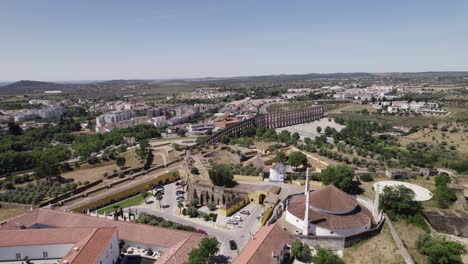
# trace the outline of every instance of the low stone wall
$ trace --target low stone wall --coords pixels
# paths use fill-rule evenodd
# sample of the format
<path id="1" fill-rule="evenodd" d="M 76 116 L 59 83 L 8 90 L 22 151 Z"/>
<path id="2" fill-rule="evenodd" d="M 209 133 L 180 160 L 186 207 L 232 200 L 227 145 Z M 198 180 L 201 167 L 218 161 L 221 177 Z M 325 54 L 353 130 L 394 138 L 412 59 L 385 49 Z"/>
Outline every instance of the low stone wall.
<path id="1" fill-rule="evenodd" d="M 258 182 L 263 180 L 264 179 L 260 176 L 255 176 L 239 175 L 234 175 L 234 180 L 239 181 Z"/>
<path id="2" fill-rule="evenodd" d="M 465 212 L 459 211 L 443 210 L 439 209 L 437 210 L 424 210 L 423 214 L 434 229 L 438 231 L 459 236 L 468 237 L 468 214 Z"/>
<path id="3" fill-rule="evenodd" d="M 401 240 L 399 236 L 394 228 L 392 223 L 388 217 L 386 217 L 387 223 L 389 227 L 391 234 L 394 240 L 396 245 L 400 251 L 404 259 L 406 264 L 414 264 L 414 263 L 410 255 L 405 246 Z"/>
<path id="4" fill-rule="evenodd" d="M 317 248 L 317 247 L 334 250 L 343 250 L 345 247 L 345 239 L 344 237 L 334 236 L 306 236 L 298 235 L 297 237 L 301 239 L 303 242 L 312 247 Z"/>

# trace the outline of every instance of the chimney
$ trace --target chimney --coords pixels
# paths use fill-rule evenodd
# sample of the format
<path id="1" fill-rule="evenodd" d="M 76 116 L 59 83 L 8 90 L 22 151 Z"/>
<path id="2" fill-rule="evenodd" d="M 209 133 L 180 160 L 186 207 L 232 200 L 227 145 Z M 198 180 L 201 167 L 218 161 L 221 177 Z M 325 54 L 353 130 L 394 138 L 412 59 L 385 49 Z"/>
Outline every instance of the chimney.
<path id="1" fill-rule="evenodd" d="M 309 185 L 309 168 L 307 168 L 306 175 L 305 194 L 305 211 L 303 227 L 302 234 L 306 236 L 309 234 L 309 208 L 310 204 L 309 203 L 309 192 L 310 194 Z"/>

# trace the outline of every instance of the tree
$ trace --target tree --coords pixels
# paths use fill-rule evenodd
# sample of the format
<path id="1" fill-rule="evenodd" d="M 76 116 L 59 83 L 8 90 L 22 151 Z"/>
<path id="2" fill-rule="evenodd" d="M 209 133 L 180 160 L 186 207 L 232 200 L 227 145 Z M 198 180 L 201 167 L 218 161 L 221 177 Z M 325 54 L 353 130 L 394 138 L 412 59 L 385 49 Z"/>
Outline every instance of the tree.
<path id="1" fill-rule="evenodd" d="M 145 190 L 143 191 L 141 191 L 141 196 L 143 197 L 145 204 L 146 202 L 146 200 L 148 196 L 148 192 Z"/>
<path id="2" fill-rule="evenodd" d="M 185 137 L 186 131 L 186 130 L 181 128 L 176 130 L 176 134 L 180 137 Z"/>
<path id="3" fill-rule="evenodd" d="M 195 206 L 190 206 L 186 211 L 187 213 L 191 218 L 196 217 L 198 216 L 198 212 L 197 208 L 193 207 Z"/>
<path id="4" fill-rule="evenodd" d="M 352 181 L 353 181 L 354 171 L 352 168 L 346 165 L 336 165 L 334 166 L 329 166 L 324 170 L 322 171 L 320 179 L 324 184 L 329 185 L 331 184 L 348 193 L 352 193 L 354 191 L 354 187 Z"/>
<path id="5" fill-rule="evenodd" d="M 37 159 L 36 162 L 35 172 L 38 177 L 45 177 L 49 179 L 49 180 L 54 177 L 60 176 L 59 163 L 55 158 L 55 157 L 47 155 L 43 155 Z"/>
<path id="6" fill-rule="evenodd" d="M 428 257 L 429 263 L 434 264 L 453 264 L 462 263 L 462 255 L 467 252 L 463 245 L 455 241 L 448 240 L 444 237 L 435 237 L 435 238 L 428 234 L 421 234 L 416 242 L 416 246 L 420 252 Z"/>
<path id="7" fill-rule="evenodd" d="M 139 148 L 138 152 L 137 153 L 142 159 L 146 157 L 147 157 L 150 147 L 149 141 L 145 139 L 145 140 L 140 141 Z"/>
<path id="8" fill-rule="evenodd" d="M 179 213 L 183 212 L 182 211 L 183 205 L 184 204 L 180 201 L 177 202 L 177 206 L 179 209 Z"/>
<path id="9" fill-rule="evenodd" d="M 116 161 L 116 165 L 121 169 L 125 166 L 126 162 L 126 158 L 124 157 L 118 156 L 120 157 L 117 157 Z"/>
<path id="10" fill-rule="evenodd" d="M 291 137 L 290 132 L 287 130 L 282 130 L 279 135 L 279 137 L 278 135 L 280 141 L 283 142 L 289 142 Z"/>
<path id="11" fill-rule="evenodd" d="M 204 264 L 209 263 L 211 257 L 212 257 L 218 253 L 220 245 L 219 241 L 215 238 L 205 238 L 200 241 L 198 248 L 191 249 L 193 250 L 189 253 L 189 264 Z"/>
<path id="12" fill-rule="evenodd" d="M 434 192 L 434 196 L 433 197 L 436 202 L 438 207 L 443 208 L 449 208 L 451 204 L 453 204 L 457 199 L 455 192 L 447 185 L 452 182 L 451 181 L 451 177 L 445 174 L 440 174 L 442 175 L 437 175 L 435 178 L 435 182 L 436 188 Z"/>
<path id="13" fill-rule="evenodd" d="M 318 248 L 317 252 L 313 258 L 313 263 L 316 264 L 344 264 L 344 261 L 336 254 L 331 250 L 326 249 Z"/>
<path id="14" fill-rule="evenodd" d="M 159 204 L 159 207 L 162 208 L 161 201 L 163 199 L 163 195 L 161 193 L 157 193 L 155 196 L 155 197 Z"/>
<path id="15" fill-rule="evenodd" d="M 191 168 L 191 173 L 195 175 L 199 175 L 200 173 L 198 168 L 194 167 Z"/>
<path id="16" fill-rule="evenodd" d="M 16 136 L 21 135 L 23 134 L 23 130 L 18 123 L 13 122 L 9 122 L 8 125 L 9 133 L 12 135 Z"/>
<path id="17" fill-rule="evenodd" d="M 380 195 L 380 208 L 386 212 L 389 217 L 394 218 L 398 216 L 405 216 L 403 217 L 411 216 L 417 214 L 420 210 L 421 206 L 419 202 L 415 201 L 415 195 L 414 191 L 402 185 L 398 185 L 396 186 L 388 186 L 384 187 L 383 191 Z"/>
<path id="18" fill-rule="evenodd" d="M 154 157 L 154 153 L 153 155 L 151 148 L 148 153 L 146 161 L 144 165 L 144 170 L 146 170 L 150 169 L 152 164 L 153 164 Z"/>
<path id="19" fill-rule="evenodd" d="M 291 136 L 291 140 L 294 142 L 297 142 L 300 138 L 300 136 L 298 132 L 294 132 Z"/>
<path id="20" fill-rule="evenodd" d="M 245 127 L 243 128 L 243 132 L 242 134 L 246 137 L 254 137 L 256 134 L 256 128 L 254 127 Z"/>
<path id="21" fill-rule="evenodd" d="M 230 143 L 230 138 L 225 136 L 223 136 L 220 138 L 220 142 L 227 145 Z"/>
<path id="22" fill-rule="evenodd" d="M 199 246 L 200 250 L 202 251 L 204 255 L 208 257 L 208 259 L 215 255 L 219 252 L 220 244 L 220 242 L 215 238 L 205 238 L 200 241 Z"/>
<path id="23" fill-rule="evenodd" d="M 216 204 L 213 202 L 209 202 L 208 201 L 207 206 L 210 211 L 212 211 L 216 210 Z"/>
<path id="24" fill-rule="evenodd" d="M 322 130 L 323 129 L 319 126 L 318 125 L 316 129 L 317 133 L 319 133 L 320 134 Z"/>
<path id="25" fill-rule="evenodd" d="M 210 170 L 209 171 L 209 176 L 213 184 L 217 186 L 222 186 L 231 187 L 235 185 L 235 183 L 232 170 L 230 166 L 223 164 L 214 164 Z"/>
<path id="26" fill-rule="evenodd" d="M 195 249 L 191 249 L 193 250 L 189 253 L 189 264 L 205 264 L 207 263 L 207 259 L 205 257 L 203 253 L 200 249 L 196 248 Z"/>
<path id="27" fill-rule="evenodd" d="M 283 152 L 281 151 L 277 153 L 274 160 L 277 162 L 283 162 L 287 161 L 287 157 L 288 158 L 286 154 Z"/>
<path id="28" fill-rule="evenodd" d="M 291 153 L 288 158 L 288 164 L 294 167 L 297 167 L 301 165 L 306 165 L 307 163 L 307 159 L 306 155 L 299 151 L 297 151 Z"/>
<path id="29" fill-rule="evenodd" d="M 293 243 L 291 247 L 291 252 L 293 257 L 299 260 L 299 261 L 306 262 L 310 261 L 311 257 L 311 251 L 308 245 L 304 243 L 299 239 L 296 239 Z"/>

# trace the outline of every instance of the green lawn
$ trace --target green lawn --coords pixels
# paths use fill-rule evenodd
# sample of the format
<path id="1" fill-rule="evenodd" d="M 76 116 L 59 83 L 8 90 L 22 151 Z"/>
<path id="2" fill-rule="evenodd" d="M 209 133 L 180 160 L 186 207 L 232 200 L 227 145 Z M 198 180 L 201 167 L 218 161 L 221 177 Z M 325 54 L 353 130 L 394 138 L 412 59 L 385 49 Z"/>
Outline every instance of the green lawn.
<path id="1" fill-rule="evenodd" d="M 124 208 L 133 206 L 141 204 L 144 200 L 144 199 L 141 194 L 138 195 L 130 198 L 102 208 L 98 210 L 97 211 L 98 214 L 101 214 L 113 212 L 115 211 L 115 207 L 118 206 L 118 208 Z"/>

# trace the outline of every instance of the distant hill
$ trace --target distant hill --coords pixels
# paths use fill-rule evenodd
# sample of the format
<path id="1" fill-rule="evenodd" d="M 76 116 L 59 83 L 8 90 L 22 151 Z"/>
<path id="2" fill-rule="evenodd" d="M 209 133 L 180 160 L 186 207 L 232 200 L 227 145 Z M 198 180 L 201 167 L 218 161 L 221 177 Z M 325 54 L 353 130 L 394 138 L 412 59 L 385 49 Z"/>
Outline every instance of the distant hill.
<path id="1" fill-rule="evenodd" d="M 49 90 L 60 90 L 60 89 L 65 86 L 62 84 L 58 84 L 49 82 L 45 82 L 26 80 L 22 80 L 20 81 L 8 84 L 4 86 L 0 86 L 0 92 L 9 94 L 13 93 L 18 94 L 26 93 L 41 92 Z"/>

